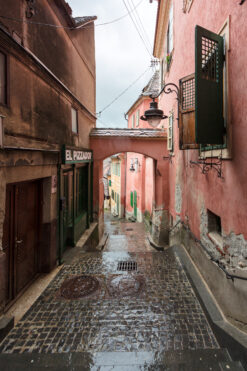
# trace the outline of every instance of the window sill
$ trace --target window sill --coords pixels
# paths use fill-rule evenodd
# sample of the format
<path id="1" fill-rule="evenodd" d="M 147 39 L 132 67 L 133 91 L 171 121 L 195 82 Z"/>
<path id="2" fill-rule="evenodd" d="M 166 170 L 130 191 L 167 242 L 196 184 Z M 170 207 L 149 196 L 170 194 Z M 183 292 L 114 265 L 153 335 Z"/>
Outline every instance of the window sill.
<path id="1" fill-rule="evenodd" d="M 223 254 L 224 254 L 223 247 L 223 237 L 217 232 L 209 232 L 208 235 L 209 239 L 216 245 L 219 251 Z"/>
<path id="2" fill-rule="evenodd" d="M 222 149 L 216 149 L 212 150 L 200 151 L 200 155 L 199 158 L 202 159 L 215 157 L 216 158 L 230 160 L 232 159 L 232 155 L 230 150 L 229 148 L 226 148 Z"/>

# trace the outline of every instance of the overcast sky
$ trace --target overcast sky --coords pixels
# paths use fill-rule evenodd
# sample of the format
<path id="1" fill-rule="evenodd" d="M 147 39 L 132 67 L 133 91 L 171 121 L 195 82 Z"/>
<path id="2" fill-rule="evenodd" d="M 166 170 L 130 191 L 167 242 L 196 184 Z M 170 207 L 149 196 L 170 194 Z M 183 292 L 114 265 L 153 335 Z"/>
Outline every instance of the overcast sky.
<path id="1" fill-rule="evenodd" d="M 145 47 L 129 15 L 124 18 L 112 24 L 95 27 L 96 55 L 97 112 L 99 112 L 121 93 L 125 89 L 135 81 L 150 65 L 151 57 Z M 142 37 L 148 46 L 147 34 L 150 42 L 149 51 L 152 56 L 152 51 L 156 18 L 157 4 L 155 0 L 151 4 L 149 0 L 92 0 L 88 1 L 84 0 L 67 0 L 72 8 L 74 17 L 79 16 L 83 16 L 96 15 L 98 18 L 95 24 L 109 22 L 128 13 L 123 2 L 130 6 L 136 5 L 141 1 L 136 9 L 141 20 L 147 35 L 142 31 Z M 140 94 L 142 89 L 147 83 L 151 77 L 154 71 L 150 68 L 142 78 L 121 97 L 101 114 L 97 123 L 97 127 L 126 127 L 126 122 L 124 115 Z"/>

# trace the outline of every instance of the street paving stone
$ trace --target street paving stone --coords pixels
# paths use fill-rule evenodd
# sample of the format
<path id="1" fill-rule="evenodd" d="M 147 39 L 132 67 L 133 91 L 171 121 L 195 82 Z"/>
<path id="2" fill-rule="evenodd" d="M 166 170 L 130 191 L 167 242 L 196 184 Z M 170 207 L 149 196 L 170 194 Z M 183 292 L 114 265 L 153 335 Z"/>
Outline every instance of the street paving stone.
<path id="1" fill-rule="evenodd" d="M 144 227 L 141 223 L 130 223 L 115 221 L 107 221 L 105 230 L 110 235 L 104 252 L 86 252 L 80 251 L 70 264 L 66 264 L 38 299 L 0 345 L 0 352 L 7 353 L 59 353 L 74 352 L 153 351 L 215 349 L 219 347 L 204 313 L 178 257 L 168 249 L 163 252 L 156 251 L 147 244 L 147 239 Z M 99 282 L 99 287 L 94 293 L 79 299 L 68 300 L 61 297 L 59 289 L 65 280 L 79 275 L 94 276 Z M 132 272 L 117 271 L 119 261 L 137 261 L 137 270 Z"/>

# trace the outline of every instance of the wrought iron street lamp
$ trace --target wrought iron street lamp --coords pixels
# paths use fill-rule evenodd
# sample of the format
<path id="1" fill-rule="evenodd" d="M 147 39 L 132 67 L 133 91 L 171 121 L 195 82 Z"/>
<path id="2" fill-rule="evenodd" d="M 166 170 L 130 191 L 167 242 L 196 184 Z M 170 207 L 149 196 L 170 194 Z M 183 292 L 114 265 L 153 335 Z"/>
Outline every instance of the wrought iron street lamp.
<path id="1" fill-rule="evenodd" d="M 163 87 L 157 96 L 149 95 L 152 100 L 150 104 L 150 108 L 144 112 L 144 115 L 140 117 L 142 119 L 140 120 L 148 121 L 149 125 L 150 125 L 155 128 L 159 125 L 160 121 L 168 117 L 168 116 L 164 115 L 164 114 L 163 110 L 159 109 L 158 106 L 157 102 L 155 102 L 155 99 L 159 97 L 163 92 L 166 94 L 171 94 L 169 93 L 175 92 L 177 96 L 178 104 L 179 102 L 179 89 L 177 85 L 173 83 L 168 83 Z"/>

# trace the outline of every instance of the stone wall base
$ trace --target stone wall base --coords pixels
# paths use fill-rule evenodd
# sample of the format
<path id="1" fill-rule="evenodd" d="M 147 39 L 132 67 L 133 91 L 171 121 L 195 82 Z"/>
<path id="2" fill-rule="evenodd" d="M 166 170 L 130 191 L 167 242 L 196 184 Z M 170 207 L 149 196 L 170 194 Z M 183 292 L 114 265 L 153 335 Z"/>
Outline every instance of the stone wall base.
<path id="1" fill-rule="evenodd" d="M 240 323 L 247 324 L 247 298 L 246 281 L 238 279 L 230 280 L 232 279 L 227 279 L 226 274 L 218 267 L 216 263 L 212 262 L 204 250 L 192 239 L 190 233 L 185 228 L 180 225 L 170 237 L 170 246 L 182 244 L 191 257 L 203 278 L 207 284 L 214 297 L 225 316 L 234 320 L 234 319 Z"/>
<path id="2" fill-rule="evenodd" d="M 152 223 L 151 236 L 155 244 L 159 245 L 160 246 L 168 245 L 169 241 L 169 214 L 168 210 L 158 209 L 153 211 L 152 219 Z"/>

